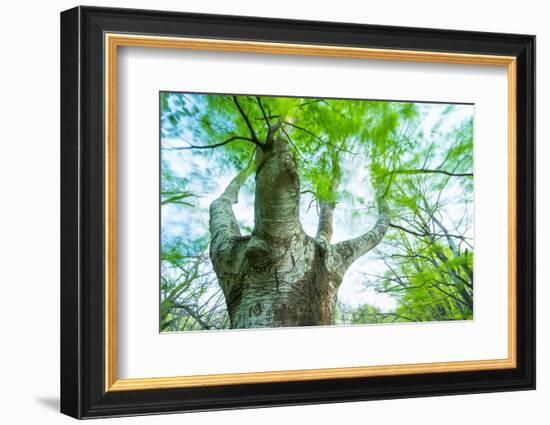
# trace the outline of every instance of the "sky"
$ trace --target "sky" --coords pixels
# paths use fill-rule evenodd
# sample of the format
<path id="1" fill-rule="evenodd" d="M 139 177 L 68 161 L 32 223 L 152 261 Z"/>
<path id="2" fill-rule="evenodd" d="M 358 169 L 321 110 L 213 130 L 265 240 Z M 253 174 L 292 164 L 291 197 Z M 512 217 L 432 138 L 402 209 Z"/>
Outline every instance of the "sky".
<path id="1" fill-rule="evenodd" d="M 177 237 L 194 239 L 205 234 L 208 228 L 208 209 L 211 202 L 219 196 L 237 172 L 230 167 L 219 167 L 220 155 L 223 155 L 223 149 L 216 149 L 207 154 L 193 150 L 176 151 L 162 150 L 162 164 L 175 176 L 190 179 L 188 189 L 199 194 L 197 201 L 197 209 L 173 204 L 163 206 L 161 212 L 161 232 L 163 242 Z M 338 300 L 352 308 L 367 303 L 385 312 L 394 309 L 396 305 L 395 300 L 387 294 L 378 293 L 365 287 L 363 272 L 382 274 L 385 267 L 381 261 L 377 260 L 373 250 L 356 261 L 346 272 L 338 293 Z M 358 206 L 345 199 L 339 202 L 335 211 L 333 243 L 358 236 L 370 228 L 376 220 L 375 210 L 362 208 L 357 214 Z M 452 112 L 445 115 L 445 119 L 440 123 L 443 112 L 449 105 L 437 104 L 418 104 L 421 120 L 419 129 L 429 138 L 438 122 L 440 132 L 446 132 L 456 127 L 474 113 L 474 105 L 456 105 Z M 353 173 L 353 178 L 344 179 L 342 190 L 346 190 L 353 194 L 353 199 L 359 196 L 373 200 L 373 193 L 366 167 L 360 162 L 365 163 L 365 159 L 360 158 L 342 163 L 343 174 Z M 250 177 L 240 194 L 238 203 L 232 208 L 242 228 L 253 227 L 253 177 Z M 310 207 L 311 195 L 305 193 L 301 201 L 301 221 L 306 234 L 315 235 L 318 218 L 315 206 Z M 451 202 L 443 213 L 451 219 L 462 216 L 464 212 L 464 205 Z M 181 140 L 164 137 L 160 141 L 163 147 L 182 146 Z M 193 134 L 186 134 L 186 141 L 199 145 L 203 143 L 193 141 Z M 447 195 L 451 198 L 455 195 L 451 186 Z"/>

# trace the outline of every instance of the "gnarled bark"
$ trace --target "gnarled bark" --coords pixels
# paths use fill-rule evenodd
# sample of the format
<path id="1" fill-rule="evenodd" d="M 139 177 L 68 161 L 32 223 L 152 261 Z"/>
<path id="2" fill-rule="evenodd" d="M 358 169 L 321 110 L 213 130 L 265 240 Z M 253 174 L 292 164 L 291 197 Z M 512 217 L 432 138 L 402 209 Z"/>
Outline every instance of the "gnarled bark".
<path id="1" fill-rule="evenodd" d="M 330 238 L 332 234 L 332 216 L 335 206 L 333 201 L 321 207 L 322 212 L 316 239 L 308 236 L 302 228 L 299 216 L 300 194 L 300 182 L 294 154 L 286 139 L 275 137 L 257 150 L 255 155 L 256 167 L 255 212 L 254 229 L 250 236 L 242 236 L 231 207 L 237 200 L 239 190 L 251 171 L 243 171 L 234 178 L 221 196 L 212 203 L 210 210 L 210 229 L 211 237 L 210 256 L 226 301 L 232 328 L 245 328 L 320 325 L 329 325 L 333 323 L 338 288 L 347 269 L 353 261 L 374 247 L 382 238 L 388 226 L 389 216 L 385 202 L 380 197 L 378 222 L 371 230 L 358 238 L 330 246 Z"/>

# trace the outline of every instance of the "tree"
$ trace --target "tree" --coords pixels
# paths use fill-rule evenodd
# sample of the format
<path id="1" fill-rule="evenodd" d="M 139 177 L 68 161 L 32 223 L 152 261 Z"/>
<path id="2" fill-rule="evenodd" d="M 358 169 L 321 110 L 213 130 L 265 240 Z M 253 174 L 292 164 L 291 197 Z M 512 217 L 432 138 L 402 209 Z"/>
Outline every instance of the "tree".
<path id="1" fill-rule="evenodd" d="M 394 198 L 404 182 L 419 176 L 459 174 L 457 170 L 446 168 L 445 162 L 436 168 L 428 168 L 427 159 L 431 154 L 418 148 L 418 111 L 413 103 L 324 99 L 210 95 L 194 95 L 163 93 L 161 97 L 161 127 L 163 136 L 179 142 L 162 148 L 179 151 L 191 150 L 206 155 L 219 155 L 219 166 L 237 171 L 223 192 L 210 206 L 209 234 L 209 257 L 228 312 L 230 328 L 320 325 L 334 324 L 337 313 L 337 293 L 345 273 L 354 262 L 378 246 L 392 227 L 393 203 L 400 212 L 404 209 Z M 353 238 L 332 244 L 335 211 L 342 200 L 353 195 L 342 189 L 342 183 L 354 177 L 344 166 L 357 158 L 366 158 L 370 183 L 365 185 L 364 195 L 376 204 L 372 226 Z M 243 189 L 254 193 L 254 224 L 244 232 L 232 211 Z M 316 206 L 319 220 L 315 234 L 306 234 L 300 216 L 300 205 L 307 199 Z M 173 202 L 187 202 L 181 193 L 169 193 Z M 366 313 L 378 315 L 377 321 L 384 321 L 376 309 L 363 308 Z M 199 311 L 187 308 L 186 318 Z"/>

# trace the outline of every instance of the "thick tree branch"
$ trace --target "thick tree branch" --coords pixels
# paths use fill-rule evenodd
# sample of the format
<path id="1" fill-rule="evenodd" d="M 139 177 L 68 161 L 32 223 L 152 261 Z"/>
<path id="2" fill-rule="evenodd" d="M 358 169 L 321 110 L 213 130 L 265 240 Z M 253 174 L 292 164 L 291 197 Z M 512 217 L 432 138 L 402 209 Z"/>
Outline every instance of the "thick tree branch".
<path id="1" fill-rule="evenodd" d="M 344 271 L 356 260 L 371 250 L 379 244 L 385 235 L 390 223 L 390 212 L 386 201 L 383 195 L 385 189 L 379 188 L 377 192 L 378 216 L 376 223 L 371 229 L 359 237 L 338 243 L 333 246 L 334 252 L 340 257 Z"/>
<path id="2" fill-rule="evenodd" d="M 238 194 L 242 185 L 253 171 L 253 167 L 249 166 L 234 177 L 220 197 L 213 201 L 210 206 L 210 216 L 209 227 L 211 238 L 210 254 L 213 259 L 230 247 L 234 239 L 241 236 L 239 226 L 234 214 L 232 207 L 238 200 Z"/>

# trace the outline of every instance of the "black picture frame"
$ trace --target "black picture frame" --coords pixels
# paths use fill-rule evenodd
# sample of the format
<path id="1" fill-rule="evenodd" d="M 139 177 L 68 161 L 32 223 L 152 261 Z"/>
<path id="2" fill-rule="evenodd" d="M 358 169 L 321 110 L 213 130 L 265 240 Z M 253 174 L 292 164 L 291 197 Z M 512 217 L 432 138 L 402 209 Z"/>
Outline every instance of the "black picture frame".
<path id="1" fill-rule="evenodd" d="M 526 35 L 443 30 L 321 22 L 124 9 L 77 7 L 61 12 L 61 412 L 76 418 L 82 418 L 255 407 L 306 404 L 535 389 L 535 36 Z M 104 288 L 105 250 L 104 230 L 104 124 L 104 36 L 106 32 L 289 43 L 514 56 L 517 60 L 517 366 L 512 369 L 304 381 L 112 392 L 105 392 Z"/>

